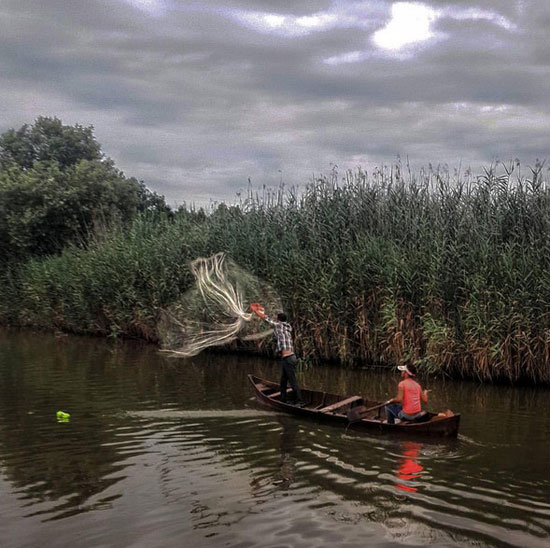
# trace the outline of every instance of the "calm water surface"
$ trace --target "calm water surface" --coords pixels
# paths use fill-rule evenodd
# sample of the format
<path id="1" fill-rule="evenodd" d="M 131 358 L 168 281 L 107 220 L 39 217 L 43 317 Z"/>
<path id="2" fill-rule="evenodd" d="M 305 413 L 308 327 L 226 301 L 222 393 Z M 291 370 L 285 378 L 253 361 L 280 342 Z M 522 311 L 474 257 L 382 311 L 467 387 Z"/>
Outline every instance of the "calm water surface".
<path id="1" fill-rule="evenodd" d="M 252 373 L 269 378 L 277 378 L 278 362 L 241 356 L 209 355 L 186 361 L 166 359 L 151 346 L 39 334 L 0 331 L 0 547 L 63 546 L 93 547 L 166 546 L 231 547 L 497 546 L 546 547 L 550 546 L 550 390 L 483 386 L 468 382 L 430 381 L 433 409 L 448 407 L 463 413 L 459 439 L 443 442 L 414 442 L 357 433 L 268 411 L 256 406 L 245 375 Z M 301 372 L 300 379 L 308 387 L 385 399 L 395 392 L 397 375 L 389 372 L 345 371 L 324 367 Z M 57 423 L 57 410 L 70 412 L 70 423 Z"/>

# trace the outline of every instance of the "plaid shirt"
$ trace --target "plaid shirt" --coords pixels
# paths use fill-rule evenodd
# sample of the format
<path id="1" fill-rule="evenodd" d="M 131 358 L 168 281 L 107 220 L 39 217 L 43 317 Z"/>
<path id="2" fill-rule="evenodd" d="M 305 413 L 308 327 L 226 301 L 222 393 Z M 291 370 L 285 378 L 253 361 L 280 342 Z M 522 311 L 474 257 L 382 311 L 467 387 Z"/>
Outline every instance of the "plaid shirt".
<path id="1" fill-rule="evenodd" d="M 274 336 L 276 340 L 276 348 L 277 352 L 288 351 L 294 352 L 292 336 L 292 328 L 290 324 L 286 322 L 275 321 L 267 316 L 265 316 L 264 320 L 274 327 Z"/>

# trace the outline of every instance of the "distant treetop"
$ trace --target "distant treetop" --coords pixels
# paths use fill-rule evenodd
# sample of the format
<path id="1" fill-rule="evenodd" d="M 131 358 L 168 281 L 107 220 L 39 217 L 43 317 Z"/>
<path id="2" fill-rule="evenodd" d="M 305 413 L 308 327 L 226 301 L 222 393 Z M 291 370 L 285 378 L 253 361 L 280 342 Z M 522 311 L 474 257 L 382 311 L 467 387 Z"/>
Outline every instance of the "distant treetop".
<path id="1" fill-rule="evenodd" d="M 99 145 L 93 134 L 93 126 L 85 127 L 77 124 L 73 126 L 63 125 L 59 118 L 39 117 L 32 126 L 26 124 L 18 129 L 11 129 L 0 136 L 0 167 L 5 168 L 14 164 L 24 169 L 32 169 L 36 162 L 56 162 L 62 170 L 82 160 L 102 160 L 104 156 Z"/>

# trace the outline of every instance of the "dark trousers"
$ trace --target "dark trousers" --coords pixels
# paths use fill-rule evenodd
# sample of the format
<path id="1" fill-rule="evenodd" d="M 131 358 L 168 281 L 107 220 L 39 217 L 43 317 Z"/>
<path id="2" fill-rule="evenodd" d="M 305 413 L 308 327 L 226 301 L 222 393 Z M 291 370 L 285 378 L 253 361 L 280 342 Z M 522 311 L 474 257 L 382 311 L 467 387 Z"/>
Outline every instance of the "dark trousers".
<path id="1" fill-rule="evenodd" d="M 294 391 L 294 396 L 297 402 L 301 402 L 301 393 L 297 382 L 295 369 L 297 361 L 296 356 L 293 354 L 282 358 L 281 363 L 281 375 L 280 384 L 281 400 L 286 402 L 287 381 Z"/>
<path id="2" fill-rule="evenodd" d="M 406 414 L 402 409 L 402 405 L 398 403 L 392 403 L 385 406 L 386 416 L 388 424 L 394 424 L 396 418 L 408 421 L 413 422 L 417 419 L 423 415 L 421 412 L 411 415 Z"/>
<path id="3" fill-rule="evenodd" d="M 390 424 L 394 424 L 396 418 L 401 419 L 402 409 L 402 405 L 398 403 L 393 403 L 391 404 L 387 404 L 385 407 L 387 423 Z"/>

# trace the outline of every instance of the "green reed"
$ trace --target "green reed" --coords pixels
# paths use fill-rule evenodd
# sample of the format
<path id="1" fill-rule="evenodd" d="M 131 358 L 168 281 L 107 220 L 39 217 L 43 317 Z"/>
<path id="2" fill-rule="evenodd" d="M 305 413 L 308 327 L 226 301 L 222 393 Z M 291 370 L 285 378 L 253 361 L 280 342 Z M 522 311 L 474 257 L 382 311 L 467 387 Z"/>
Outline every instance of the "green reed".
<path id="1" fill-rule="evenodd" d="M 19 324 L 97 335 L 137 337 L 157 341 L 156 328 L 159 309 L 171 303 L 193 280 L 185 266 L 200 245 L 196 223 L 191 224 L 188 217 L 180 215 L 176 221 L 158 215 L 154 218 L 139 216 L 128 229 L 115 228 L 102 237 L 95 238 L 86 249 L 71 247 L 65 250 L 62 255 L 42 260 L 32 260 L 22 266 L 19 272 L 20 281 L 17 295 L 10 300 L 17 301 Z"/>
<path id="2" fill-rule="evenodd" d="M 490 379 L 550 381 L 550 191 L 543 179 L 547 174 L 540 163 L 523 175 L 518 164 L 491 166 L 480 176 L 430 168 L 414 174 L 399 164 L 367 173 L 360 170 L 315 179 L 300 192 L 291 188 L 251 192 L 235 206 L 221 205 L 207 215 L 185 210 L 163 219 L 139 217 L 128 230 L 115 229 L 85 249 L 69 248 L 59 257 L 26 263 L 8 293 L 17 311 L 17 322 L 85 333 L 132 336 L 155 340 L 158 311 L 172 302 L 193 283 L 186 264 L 193 258 L 225 250 L 239 265 L 271 283 L 279 293 L 295 326 L 298 352 L 310 361 L 327 360 L 352 366 L 359 363 L 397 363 L 410 358 L 428 371 Z"/>

